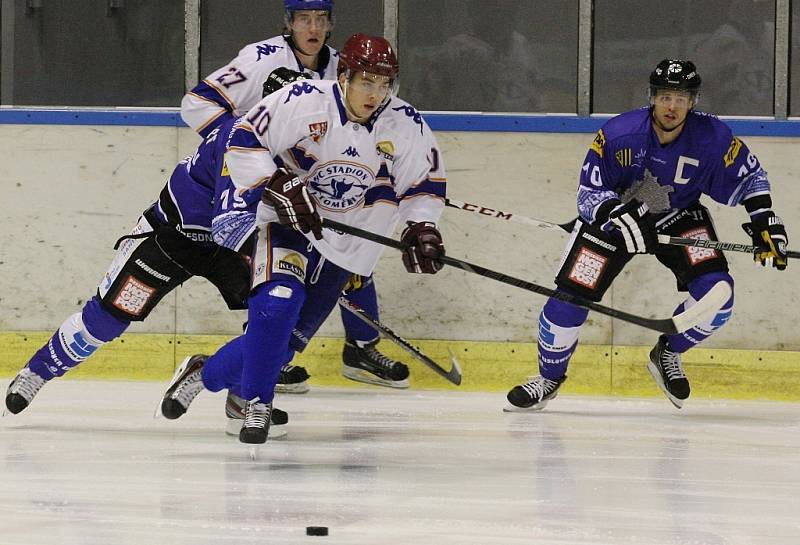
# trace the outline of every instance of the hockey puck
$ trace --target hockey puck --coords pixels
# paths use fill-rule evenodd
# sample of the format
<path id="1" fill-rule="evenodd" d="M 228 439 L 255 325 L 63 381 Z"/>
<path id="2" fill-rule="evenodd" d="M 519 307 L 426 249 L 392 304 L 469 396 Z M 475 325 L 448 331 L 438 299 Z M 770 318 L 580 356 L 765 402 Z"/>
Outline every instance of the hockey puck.
<path id="1" fill-rule="evenodd" d="M 306 535 L 313 536 L 328 536 L 328 527 L 322 526 L 307 526 L 306 529 Z"/>

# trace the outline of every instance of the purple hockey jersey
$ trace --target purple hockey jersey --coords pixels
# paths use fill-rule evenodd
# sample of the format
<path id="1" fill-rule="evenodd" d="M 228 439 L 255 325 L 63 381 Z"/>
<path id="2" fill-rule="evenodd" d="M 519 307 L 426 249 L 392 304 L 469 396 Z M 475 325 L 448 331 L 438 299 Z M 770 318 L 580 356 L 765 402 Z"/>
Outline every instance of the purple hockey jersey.
<path id="1" fill-rule="evenodd" d="M 676 140 L 666 145 L 661 145 L 652 126 L 650 108 L 645 107 L 618 115 L 607 122 L 598 132 L 587 155 L 581 170 L 577 201 L 579 214 L 585 221 L 594 222 L 599 206 L 608 199 L 619 198 L 636 190 L 636 186 L 646 180 L 657 181 L 664 205 L 655 209 L 649 202 L 652 213 L 660 213 L 686 208 L 697 202 L 703 193 L 719 203 L 735 206 L 752 196 L 769 194 L 770 188 L 766 173 L 755 156 L 741 140 L 733 135 L 729 127 L 713 115 L 693 110 L 689 112 L 681 134 Z"/>

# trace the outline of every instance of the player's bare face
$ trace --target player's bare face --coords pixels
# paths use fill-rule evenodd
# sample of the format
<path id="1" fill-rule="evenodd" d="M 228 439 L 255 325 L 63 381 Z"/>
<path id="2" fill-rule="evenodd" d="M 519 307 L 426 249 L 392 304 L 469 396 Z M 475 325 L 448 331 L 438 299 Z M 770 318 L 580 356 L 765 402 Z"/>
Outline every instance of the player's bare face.
<path id="1" fill-rule="evenodd" d="M 658 90 L 653 100 L 653 115 L 656 127 L 668 132 L 674 130 L 683 124 L 693 104 L 692 95 L 686 92 L 666 90 Z"/>
<path id="2" fill-rule="evenodd" d="M 391 86 L 391 79 L 385 76 L 366 73 L 356 73 L 351 78 L 347 85 L 346 99 L 348 108 L 348 119 L 352 116 L 351 121 L 358 122 L 365 122 L 381 105 L 390 92 Z M 341 78 L 344 79 L 344 73 Z"/>
<path id="3" fill-rule="evenodd" d="M 325 43 L 326 34 L 331 30 L 332 26 L 329 13 L 323 10 L 301 10 L 294 12 L 291 22 L 290 20 L 288 27 L 292 34 L 292 38 L 295 45 L 304 55 L 315 56 L 319 54 Z"/>

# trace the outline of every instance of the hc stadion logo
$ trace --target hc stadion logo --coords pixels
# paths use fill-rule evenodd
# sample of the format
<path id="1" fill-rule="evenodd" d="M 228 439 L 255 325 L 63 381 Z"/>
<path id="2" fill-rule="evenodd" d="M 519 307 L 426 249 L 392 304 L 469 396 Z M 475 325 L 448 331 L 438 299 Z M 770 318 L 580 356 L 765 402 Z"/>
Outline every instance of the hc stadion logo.
<path id="1" fill-rule="evenodd" d="M 373 185 L 376 175 L 362 164 L 337 161 L 322 164 L 308 175 L 308 185 L 322 208 L 334 211 L 346 211 L 355 207 L 363 200 L 366 190 Z"/>

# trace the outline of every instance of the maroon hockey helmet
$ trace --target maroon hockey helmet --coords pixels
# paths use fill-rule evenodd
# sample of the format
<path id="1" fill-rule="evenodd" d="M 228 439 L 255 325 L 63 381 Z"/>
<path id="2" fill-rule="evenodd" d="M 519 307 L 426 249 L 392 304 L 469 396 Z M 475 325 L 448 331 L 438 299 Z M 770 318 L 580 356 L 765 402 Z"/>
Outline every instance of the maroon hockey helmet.
<path id="1" fill-rule="evenodd" d="M 393 80 L 397 78 L 399 71 L 399 64 L 395 53 L 390 43 L 383 37 L 366 35 L 358 32 L 350 37 L 339 52 L 338 74 L 344 73 L 348 68 L 351 72 L 365 72 L 385 76 Z"/>

